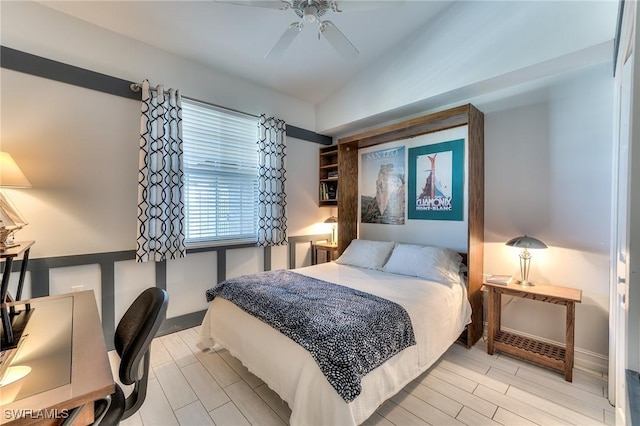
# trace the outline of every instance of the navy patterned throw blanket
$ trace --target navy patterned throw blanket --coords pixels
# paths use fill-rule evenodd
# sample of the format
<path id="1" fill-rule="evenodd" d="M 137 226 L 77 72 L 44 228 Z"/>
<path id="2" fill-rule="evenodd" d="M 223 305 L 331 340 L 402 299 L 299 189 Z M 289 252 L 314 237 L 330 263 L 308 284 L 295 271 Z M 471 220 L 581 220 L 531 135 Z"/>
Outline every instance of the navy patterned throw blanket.
<path id="1" fill-rule="evenodd" d="M 405 348 L 415 344 L 414 331 L 408 314 L 403 307 L 386 299 L 357 290 L 313 278 L 286 270 L 278 270 L 243 276 L 225 281 L 206 291 L 207 302 L 219 297 L 229 300 L 245 311 L 281 332 L 309 351 L 330 383 L 345 401 L 350 402 L 361 393 L 361 378 L 388 359 Z"/>

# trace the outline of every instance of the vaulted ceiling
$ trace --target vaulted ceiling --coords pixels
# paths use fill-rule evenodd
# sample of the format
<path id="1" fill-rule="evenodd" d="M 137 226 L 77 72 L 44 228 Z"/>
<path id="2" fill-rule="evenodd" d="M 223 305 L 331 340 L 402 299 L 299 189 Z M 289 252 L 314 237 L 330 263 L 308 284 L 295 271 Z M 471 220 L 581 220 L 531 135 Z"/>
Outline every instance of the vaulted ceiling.
<path id="1" fill-rule="evenodd" d="M 352 11 L 339 13 L 329 12 L 322 18 L 332 21 L 360 52 L 356 58 L 346 59 L 336 52 L 324 38 L 318 40 L 317 25 L 308 23 L 279 60 L 268 59 L 264 57 L 291 23 L 301 21 L 292 10 L 278 10 L 259 7 L 250 7 L 216 1 L 42 1 L 43 5 L 123 35 L 160 48 L 169 52 L 246 79 L 313 104 L 320 102 L 360 72 L 375 63 L 377 58 L 397 47 L 452 5 L 453 1 L 414 1 L 338 0 L 338 4 L 357 3 Z"/>

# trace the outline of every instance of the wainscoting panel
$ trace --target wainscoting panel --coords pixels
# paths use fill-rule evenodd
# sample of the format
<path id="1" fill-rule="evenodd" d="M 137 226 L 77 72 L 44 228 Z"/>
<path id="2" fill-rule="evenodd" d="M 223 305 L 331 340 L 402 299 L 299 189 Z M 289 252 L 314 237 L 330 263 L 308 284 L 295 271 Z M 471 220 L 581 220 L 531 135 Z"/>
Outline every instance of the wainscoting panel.
<path id="1" fill-rule="evenodd" d="M 102 306 L 101 302 L 102 298 L 101 271 L 100 265 L 94 264 L 92 265 L 87 265 L 55 268 L 51 269 L 49 274 L 50 284 L 50 294 L 55 295 L 69 293 L 75 291 L 93 290 L 96 301 L 99 314 L 102 319 Z"/>
<path id="2" fill-rule="evenodd" d="M 331 234 L 322 234 L 298 236 L 288 237 L 289 249 L 289 269 L 293 269 L 311 265 L 311 248 L 313 243 L 320 242 L 329 241 L 331 237 Z"/>
<path id="3" fill-rule="evenodd" d="M 250 247 L 227 252 L 226 261 L 226 278 L 232 278 L 248 274 L 260 272 L 265 270 L 264 263 L 263 248 L 257 247 Z"/>
<path id="4" fill-rule="evenodd" d="M 134 260 L 115 262 L 114 275 L 114 304 L 115 324 L 118 323 L 128 308 L 139 294 L 143 292 L 146 288 L 157 286 L 155 264 L 154 262 L 139 263 Z"/>
<path id="5" fill-rule="evenodd" d="M 214 286 L 218 282 L 217 269 L 217 251 L 190 254 L 182 259 L 167 261 L 166 289 L 170 295 L 170 300 L 167 312 L 167 318 L 172 318 L 207 309 L 207 304 L 204 291 Z"/>
<path id="6" fill-rule="evenodd" d="M 311 243 L 308 244 L 297 244 L 295 247 L 295 265 L 291 265 L 293 269 L 311 265 Z"/>
<path id="7" fill-rule="evenodd" d="M 271 247 L 271 270 L 284 269 L 288 269 L 288 246 L 281 246 Z"/>
<path id="8" fill-rule="evenodd" d="M 135 298 L 146 288 L 156 286 L 167 290 L 171 296 L 167 316 L 158 333 L 162 335 L 196 326 L 202 322 L 207 306 L 204 296 L 204 291 L 219 282 L 231 277 L 267 270 L 305 266 L 309 265 L 311 243 L 318 241 L 327 241 L 331 234 L 320 234 L 288 237 L 289 246 L 259 248 L 252 244 L 195 248 L 187 249 L 187 259 L 172 261 L 136 263 L 134 250 L 29 259 L 22 299 L 72 292 L 74 286 L 83 285 L 85 290 L 94 290 L 102 322 L 107 347 L 113 350 L 113 337 L 116 325 Z M 18 274 L 23 261 L 19 260 L 13 263 L 10 290 L 11 294 L 15 294 Z"/>

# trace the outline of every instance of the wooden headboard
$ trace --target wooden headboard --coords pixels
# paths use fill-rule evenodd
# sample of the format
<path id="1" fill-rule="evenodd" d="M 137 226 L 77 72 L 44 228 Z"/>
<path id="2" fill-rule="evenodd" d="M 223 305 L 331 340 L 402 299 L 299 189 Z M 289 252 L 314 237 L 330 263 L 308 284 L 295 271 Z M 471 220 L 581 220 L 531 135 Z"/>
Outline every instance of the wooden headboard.
<path id="1" fill-rule="evenodd" d="M 358 185 L 352 184 L 358 181 L 358 150 L 363 148 L 462 126 L 468 126 L 467 142 L 468 146 L 468 173 L 469 181 L 467 210 L 468 224 L 467 253 L 469 303 L 472 308 L 472 323 L 468 326 L 464 335 L 467 346 L 471 347 L 483 334 L 483 297 L 481 291 L 483 276 L 484 210 L 484 115 L 471 104 L 466 105 L 408 120 L 340 139 L 338 145 L 338 173 L 340 177 L 338 185 L 339 198 L 338 203 L 338 250 L 341 254 L 352 240 L 357 238 L 358 220 Z"/>

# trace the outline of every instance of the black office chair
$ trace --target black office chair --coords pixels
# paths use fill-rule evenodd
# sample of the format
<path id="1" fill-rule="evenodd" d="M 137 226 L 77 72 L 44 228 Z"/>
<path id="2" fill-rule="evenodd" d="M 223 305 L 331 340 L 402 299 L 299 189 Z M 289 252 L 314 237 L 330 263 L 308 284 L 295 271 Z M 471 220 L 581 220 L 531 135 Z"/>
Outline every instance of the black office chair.
<path id="1" fill-rule="evenodd" d="M 120 357 L 119 378 L 122 383 L 126 385 L 134 384 L 134 388 L 131 394 L 126 398 L 121 388 L 117 383 L 115 392 L 106 399 L 95 401 L 95 418 L 94 425 L 103 425 L 112 426 L 129 417 L 137 411 L 143 403 L 146 396 L 150 358 L 150 345 L 165 317 L 168 303 L 168 293 L 160 288 L 154 287 L 147 289 L 140 294 L 128 309 L 120 321 L 116 329 L 114 339 L 115 350 Z M 75 410 L 63 424 L 72 424 L 80 410 Z"/>

